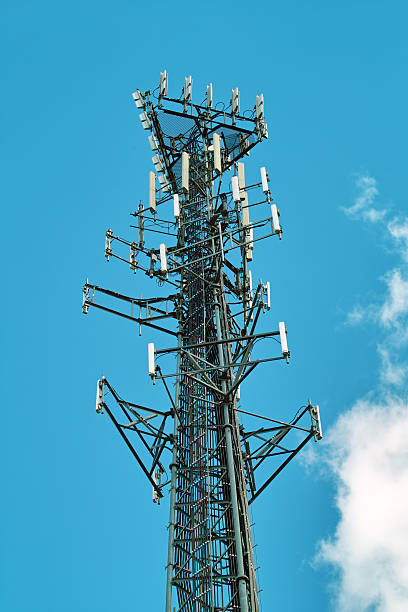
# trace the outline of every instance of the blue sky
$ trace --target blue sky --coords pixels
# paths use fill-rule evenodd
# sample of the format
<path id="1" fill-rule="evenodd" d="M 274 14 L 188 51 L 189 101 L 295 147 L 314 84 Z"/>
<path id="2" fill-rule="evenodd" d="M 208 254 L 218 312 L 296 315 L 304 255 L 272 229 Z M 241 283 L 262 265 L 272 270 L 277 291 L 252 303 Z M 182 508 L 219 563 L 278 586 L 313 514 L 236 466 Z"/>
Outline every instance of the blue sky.
<path id="1" fill-rule="evenodd" d="M 186 74 L 194 76 L 193 95 L 202 100 L 207 82 L 213 82 L 215 100 L 229 99 L 231 87 L 240 87 L 242 107 L 252 107 L 257 93 L 263 92 L 270 139 L 256 148 L 247 165 L 248 176 L 258 177 L 259 166 L 266 164 L 286 235 L 281 243 L 273 242 L 255 251 L 253 273 L 272 283 L 271 329 L 280 319 L 286 321 L 293 359 L 290 365 L 274 364 L 252 375 L 242 393 L 242 406 L 281 418 L 289 418 L 308 397 L 320 404 L 327 442 L 289 467 L 253 507 L 263 611 L 402 610 L 408 558 L 384 542 L 397 543 L 407 532 L 408 501 L 401 497 L 407 471 L 403 445 L 394 470 L 370 487 L 365 498 L 382 490 L 403 512 L 391 518 L 396 530 L 375 542 L 379 528 L 367 533 L 368 548 L 364 560 L 354 555 L 350 533 L 361 524 L 361 512 L 353 518 L 355 475 L 368 475 L 356 467 L 373 465 L 367 458 L 382 456 L 383 444 L 373 450 L 368 441 L 385 436 L 388 447 L 399 449 L 398 431 L 406 427 L 407 384 L 405 380 L 408 246 L 406 161 L 407 123 L 407 11 L 405 2 L 259 2 L 155 3 L 153 7 L 132 2 L 5 2 L 1 8 L 2 104 L 3 299 L 1 303 L 3 326 L 2 505 L 1 609 L 7 612 L 163 610 L 167 535 L 167 504 L 152 506 L 150 489 L 106 418 L 94 414 L 95 381 L 103 371 L 127 399 L 142 403 L 164 403 L 164 396 L 152 388 L 146 369 L 146 344 L 154 335 L 139 336 L 130 323 L 94 312 L 85 318 L 81 313 L 81 288 L 85 279 L 133 295 L 152 292 L 146 280 L 130 275 L 127 267 L 103 260 L 104 233 L 110 226 L 119 235 L 132 237 L 130 212 L 147 196 L 146 176 L 151 167 L 150 150 L 130 94 L 136 87 L 147 89 L 157 84 L 160 70 L 168 69 L 170 92 L 178 96 Z M 395 577 L 376 588 L 370 583 L 382 561 Z M 386 548 L 379 562 L 374 551 Z M 362 461 L 359 447 L 368 450 Z"/>

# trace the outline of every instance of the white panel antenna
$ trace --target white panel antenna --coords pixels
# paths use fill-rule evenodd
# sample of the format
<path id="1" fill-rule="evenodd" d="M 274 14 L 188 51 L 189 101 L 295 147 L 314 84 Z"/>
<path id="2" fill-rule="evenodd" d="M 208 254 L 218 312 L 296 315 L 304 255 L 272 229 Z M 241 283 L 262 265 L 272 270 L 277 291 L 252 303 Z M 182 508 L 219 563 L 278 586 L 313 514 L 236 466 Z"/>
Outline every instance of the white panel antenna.
<path id="1" fill-rule="evenodd" d="M 256 96 L 256 108 L 255 106 L 256 112 L 256 117 L 259 121 L 264 119 L 264 98 L 263 94 L 261 94 Z"/>
<path id="2" fill-rule="evenodd" d="M 153 503 L 158 503 L 159 499 L 159 497 L 156 489 L 153 485 L 152 487 L 152 499 Z M 157 476 L 157 472 L 158 471 L 154 470 L 152 475 L 152 479 L 155 485 L 157 485 L 157 479 L 156 474 Z"/>
<path id="3" fill-rule="evenodd" d="M 174 194 L 173 196 L 174 212 L 174 216 L 178 221 L 178 219 L 180 215 L 179 196 L 178 194 Z"/>
<path id="4" fill-rule="evenodd" d="M 238 179 L 239 187 L 241 191 L 245 190 L 245 167 L 243 162 L 238 162 L 237 167 L 238 165 Z"/>
<path id="5" fill-rule="evenodd" d="M 262 189 L 265 194 L 268 194 L 269 192 L 268 178 L 268 174 L 265 167 L 261 167 L 260 169 L 262 185 Z"/>
<path id="6" fill-rule="evenodd" d="M 167 249 L 165 244 L 161 242 L 160 247 L 160 252 L 161 272 L 166 275 L 167 275 L 168 271 L 167 260 Z"/>
<path id="7" fill-rule="evenodd" d="M 151 128 L 151 124 L 150 121 L 146 112 L 141 112 L 143 113 L 139 114 L 139 118 L 141 121 L 143 129 L 148 130 L 152 129 Z"/>
<path id="8" fill-rule="evenodd" d="M 270 288 L 270 284 L 269 280 L 266 284 L 266 292 L 267 306 L 267 310 L 269 311 L 271 307 L 271 293 Z"/>
<path id="9" fill-rule="evenodd" d="M 163 164 L 159 156 L 159 155 L 156 154 L 152 159 L 156 172 L 162 173 L 164 170 Z"/>
<path id="10" fill-rule="evenodd" d="M 132 96 L 134 101 L 137 108 L 142 108 L 142 110 L 145 106 L 144 101 L 144 97 L 142 93 L 138 90 L 136 90 L 136 91 L 132 93 Z"/>
<path id="11" fill-rule="evenodd" d="M 188 193 L 189 191 L 189 154 L 186 152 L 182 152 L 181 160 L 182 162 L 182 189 L 184 193 Z"/>
<path id="12" fill-rule="evenodd" d="M 240 97 L 239 90 L 240 89 L 236 88 L 232 90 L 231 102 L 232 110 L 233 115 L 234 114 L 238 114 L 239 113 L 240 105 Z"/>
<path id="13" fill-rule="evenodd" d="M 107 260 L 108 261 L 109 261 L 111 253 L 112 253 L 111 243 L 113 238 L 113 231 L 109 228 L 106 233 L 105 240 L 105 256 Z"/>
<path id="14" fill-rule="evenodd" d="M 157 261 L 157 255 L 153 252 L 151 252 L 150 255 L 150 264 L 149 275 L 152 279 L 154 275 L 155 264 Z"/>
<path id="15" fill-rule="evenodd" d="M 155 138 L 154 134 L 152 134 L 148 136 L 149 143 L 152 151 L 157 151 L 158 149 L 158 145 L 156 137 Z"/>
<path id="16" fill-rule="evenodd" d="M 154 378 L 156 374 L 155 363 L 155 350 L 154 343 L 148 343 L 148 371 L 151 378 Z"/>
<path id="17" fill-rule="evenodd" d="M 164 70 L 164 71 L 160 73 L 159 95 L 160 98 L 165 96 L 167 95 L 168 85 L 168 75 L 166 70 Z"/>
<path id="18" fill-rule="evenodd" d="M 96 412 L 99 413 L 103 413 L 104 401 L 104 377 L 101 377 L 103 378 L 97 381 L 96 400 Z"/>
<path id="19" fill-rule="evenodd" d="M 207 87 L 206 89 L 207 105 L 208 108 L 212 108 L 213 104 L 213 87 L 211 82 Z"/>
<path id="20" fill-rule="evenodd" d="M 215 133 L 213 135 L 213 145 L 214 165 L 214 169 L 217 174 L 217 175 L 221 175 L 222 172 L 221 159 L 220 137 L 219 134 Z"/>
<path id="21" fill-rule="evenodd" d="M 185 77 L 184 92 L 184 99 L 185 103 L 190 102 L 191 102 L 192 98 L 192 78 L 190 75 L 189 77 Z"/>
<path id="22" fill-rule="evenodd" d="M 249 243 L 248 248 L 251 250 L 253 250 L 254 246 L 253 242 L 254 238 L 253 233 L 253 228 L 252 225 L 249 229 Z"/>
<path id="23" fill-rule="evenodd" d="M 88 314 L 89 307 L 88 303 L 89 293 L 89 289 L 86 284 L 83 288 L 83 295 L 82 308 L 83 314 Z M 88 283 L 88 279 L 86 279 L 86 283 Z"/>
<path id="24" fill-rule="evenodd" d="M 281 344 L 282 352 L 283 356 L 286 358 L 287 364 L 289 360 L 289 353 L 287 341 L 287 333 L 286 329 L 285 324 L 284 322 L 279 322 L 279 331 Z"/>
<path id="25" fill-rule="evenodd" d="M 166 176 L 163 174 L 159 174 L 158 177 L 160 187 L 164 192 L 168 192 L 172 189 L 171 188 Z"/>
<path id="26" fill-rule="evenodd" d="M 264 137 L 262 138 L 268 139 L 268 132 L 267 123 L 268 122 L 264 121 L 260 124 L 261 126 L 261 135 Z"/>
<path id="27" fill-rule="evenodd" d="M 280 238 L 282 232 L 279 220 L 279 212 L 276 205 L 272 203 L 271 207 L 272 223 L 274 232 L 279 235 Z"/>
<path id="28" fill-rule="evenodd" d="M 237 203 L 241 201 L 239 186 L 238 176 L 233 176 L 231 179 L 232 193 L 234 202 Z"/>
<path id="29" fill-rule="evenodd" d="M 314 437 L 315 441 L 321 440 L 323 437 L 321 422 L 320 415 L 319 405 L 317 405 L 313 407 L 313 410 L 314 416 L 316 423 L 316 432 Z"/>
<path id="30" fill-rule="evenodd" d="M 155 469 L 152 475 L 152 479 L 155 484 L 156 485 L 160 486 L 161 482 L 161 474 L 160 469 Z M 155 487 L 151 487 L 153 488 L 152 499 L 153 503 L 161 504 L 160 503 L 160 498 L 157 491 Z"/>
<path id="31" fill-rule="evenodd" d="M 249 217 L 248 197 L 246 192 L 243 192 L 242 197 L 243 195 L 242 208 L 242 223 L 244 227 L 246 227 L 250 224 Z"/>
<path id="32" fill-rule="evenodd" d="M 152 213 L 156 213 L 156 176 L 154 172 L 150 171 L 149 174 L 149 208 Z"/>

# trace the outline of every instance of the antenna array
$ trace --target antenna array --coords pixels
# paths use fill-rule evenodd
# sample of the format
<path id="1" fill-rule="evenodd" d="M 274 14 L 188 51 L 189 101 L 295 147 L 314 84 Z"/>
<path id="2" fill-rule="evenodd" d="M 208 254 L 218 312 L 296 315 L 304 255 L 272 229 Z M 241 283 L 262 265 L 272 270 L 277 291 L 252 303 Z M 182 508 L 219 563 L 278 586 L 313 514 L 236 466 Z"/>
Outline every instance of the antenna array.
<path id="1" fill-rule="evenodd" d="M 163 71 L 156 91 L 132 93 L 143 129 L 147 131 L 154 169 L 147 178 L 148 201 L 140 204 L 134 214 L 138 240 L 129 241 L 116 235 L 110 228 L 106 233 L 105 256 L 127 263 L 132 273 L 144 273 L 164 288 L 164 297 L 134 298 L 86 282 L 83 291 L 83 313 L 93 307 L 126 318 L 141 327 L 162 331 L 168 336 L 170 346 L 163 348 L 148 342 L 147 371 L 154 384 L 162 383 L 169 401 L 169 409 L 162 411 L 123 400 L 104 376 L 97 383 L 96 411 L 106 412 L 152 486 L 154 503 L 159 503 L 167 489 L 170 493 L 170 509 L 166 599 L 166 611 L 258 612 L 259 602 L 248 508 L 309 440 L 322 438 L 319 407 L 306 404 L 289 423 L 240 409 L 240 386 L 255 368 L 270 361 L 290 360 L 286 324 L 278 321 L 273 331 L 257 331 L 258 319 L 271 309 L 271 283 L 254 282 L 250 267 L 259 242 L 268 238 L 282 238 L 283 231 L 278 208 L 272 198 L 268 174 L 264 167 L 260 169 L 259 182 L 246 184 L 243 159 L 257 143 L 268 137 L 263 95 L 257 95 L 253 111 L 241 112 L 239 88 L 233 89 L 229 106 L 214 104 L 212 83 L 208 87 L 202 104 L 192 103 L 192 77 L 186 77 L 180 98 L 168 98 L 168 74 Z M 268 357 L 255 356 L 255 343 L 270 340 Z M 165 236 L 160 244 L 149 244 L 148 237 Z M 162 459 L 167 451 L 171 457 L 168 471 Z M 169 370 L 163 371 L 158 361 L 167 358 Z M 244 418 L 253 425 L 248 429 L 239 422 Z M 263 467 L 271 462 L 267 478 Z M 257 483 L 259 473 L 263 483 Z"/>

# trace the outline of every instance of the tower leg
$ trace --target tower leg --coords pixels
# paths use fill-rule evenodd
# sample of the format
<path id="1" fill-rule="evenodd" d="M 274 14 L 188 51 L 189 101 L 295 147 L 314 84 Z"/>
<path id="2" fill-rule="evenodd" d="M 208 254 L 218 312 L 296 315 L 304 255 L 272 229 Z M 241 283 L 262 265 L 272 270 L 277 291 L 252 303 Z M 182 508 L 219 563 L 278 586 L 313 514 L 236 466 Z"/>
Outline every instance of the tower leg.
<path id="1" fill-rule="evenodd" d="M 177 443 L 178 421 L 178 415 L 174 414 L 174 428 L 173 432 L 174 438 L 172 458 L 172 462 L 170 466 L 171 472 L 170 507 L 169 526 L 168 549 L 167 575 L 166 590 L 166 603 L 165 612 L 171 612 L 172 598 L 172 587 L 174 547 L 175 513 L 176 490 L 177 484 L 177 457 L 178 447 Z M 179 398 L 180 376 L 178 376 L 176 380 L 175 405 L 177 410 L 179 406 Z M 180 373 L 181 357 L 181 352 L 179 349 L 177 356 L 177 372 Z M 182 337 L 180 333 L 178 335 L 178 347 L 181 348 Z"/>
<path id="2" fill-rule="evenodd" d="M 228 403 L 224 403 L 224 421 L 227 457 L 227 466 L 231 492 L 231 504 L 232 508 L 234 536 L 237 560 L 237 567 L 238 571 L 237 580 L 240 608 L 240 612 L 248 612 L 248 605 L 247 582 L 244 569 L 244 561 L 241 534 L 237 491 L 233 453 L 232 434 L 231 430 L 233 426 L 230 422 L 229 415 L 229 408 Z M 216 320 L 217 340 L 225 339 L 222 333 L 220 311 L 220 306 L 217 295 L 215 293 L 215 308 Z M 221 370 L 224 365 L 224 350 L 221 342 L 218 347 Z M 227 389 L 225 379 L 222 379 L 222 386 L 224 394 Z"/>

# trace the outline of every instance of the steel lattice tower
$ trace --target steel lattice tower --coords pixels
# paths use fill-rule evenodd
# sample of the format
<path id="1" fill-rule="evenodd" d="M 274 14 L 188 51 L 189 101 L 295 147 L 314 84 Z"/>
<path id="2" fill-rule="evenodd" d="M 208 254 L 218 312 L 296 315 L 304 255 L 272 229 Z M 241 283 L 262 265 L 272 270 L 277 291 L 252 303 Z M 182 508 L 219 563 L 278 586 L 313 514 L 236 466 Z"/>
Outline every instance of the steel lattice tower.
<path id="1" fill-rule="evenodd" d="M 254 110 L 240 114 L 239 89 L 233 89 L 230 106 L 213 105 L 212 85 L 208 86 L 203 104 L 192 104 L 192 77 L 187 77 L 179 99 L 167 97 L 167 72 L 162 72 L 158 90 L 133 93 L 143 128 L 148 132 L 155 170 L 149 174 L 149 195 L 146 207 L 141 202 L 134 213 L 139 240 L 130 242 L 107 230 L 104 255 L 126 261 L 133 272 L 140 270 L 170 289 L 163 297 L 143 298 L 129 297 L 86 282 L 83 291 L 83 312 L 95 307 L 124 317 L 142 326 L 162 331 L 173 337 L 172 347 L 156 349 L 153 343 L 148 344 L 148 370 L 153 382 L 162 381 L 170 402 L 169 410 L 162 411 L 123 400 L 104 376 L 98 381 L 96 409 L 107 413 L 153 487 L 153 502 L 159 502 L 167 487 L 170 492 L 170 509 L 166 599 L 166 612 L 233 612 L 258 612 L 259 604 L 248 507 L 311 438 L 321 439 L 319 409 L 308 402 L 289 423 L 240 409 L 239 396 L 240 384 L 260 363 L 290 359 L 285 323 L 280 322 L 276 331 L 255 333 L 260 315 L 271 310 L 270 283 L 252 285 L 251 265 L 255 243 L 271 236 L 281 239 L 282 231 L 278 210 L 271 197 L 267 172 L 261 167 L 260 182 L 246 186 L 243 159 L 256 144 L 268 136 L 262 95 L 257 97 Z M 263 338 L 279 341 L 279 353 L 262 359 L 253 357 L 254 344 Z M 255 484 L 255 473 L 267 458 L 274 461 L 272 472 L 260 487 Z M 164 373 L 157 360 L 165 356 L 176 357 L 175 372 Z M 159 248 L 145 244 L 145 235 L 165 234 L 168 244 L 160 243 Z M 238 420 L 239 413 L 256 423 L 255 428 L 247 430 Z M 130 248 L 128 258 L 113 252 L 112 243 Z M 163 463 L 163 452 L 171 452 L 169 471 Z M 260 209 L 265 214 L 253 221 L 249 219 Z M 116 303 L 115 308 L 107 305 L 107 299 Z M 173 392 L 168 383 L 175 382 Z M 146 266 L 138 259 L 145 257 Z"/>

